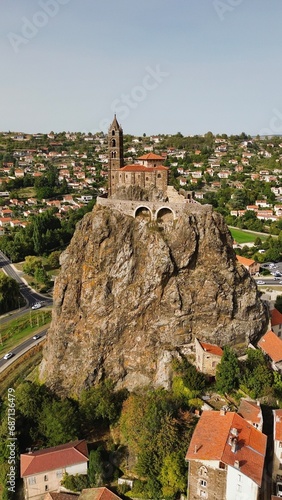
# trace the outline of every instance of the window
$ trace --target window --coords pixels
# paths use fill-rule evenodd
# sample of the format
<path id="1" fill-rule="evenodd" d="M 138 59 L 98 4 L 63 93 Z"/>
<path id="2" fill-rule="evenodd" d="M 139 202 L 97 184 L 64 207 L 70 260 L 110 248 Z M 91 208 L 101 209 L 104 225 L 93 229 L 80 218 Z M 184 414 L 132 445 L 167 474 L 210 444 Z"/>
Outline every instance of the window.
<path id="1" fill-rule="evenodd" d="M 44 481 L 48 481 L 48 476 L 46 475 L 44 475 Z"/>
<path id="2" fill-rule="evenodd" d="M 116 131 L 112 130 L 112 136 L 115 136 L 115 132 Z"/>
<path id="3" fill-rule="evenodd" d="M 200 480 L 200 483 L 201 487 L 206 487 L 207 485 L 207 481 L 205 480 Z"/>
<path id="4" fill-rule="evenodd" d="M 48 491 L 48 485 L 46 483 L 45 487 L 45 491 Z"/>
<path id="5" fill-rule="evenodd" d="M 279 470 L 282 470 L 282 463 L 280 461 L 279 466 Z"/>
<path id="6" fill-rule="evenodd" d="M 282 442 L 280 440 L 279 445 L 279 447 L 282 447 Z"/>
<path id="7" fill-rule="evenodd" d="M 237 491 L 240 492 L 242 491 L 242 486 L 243 485 L 239 484 L 237 486 Z"/>
<path id="8" fill-rule="evenodd" d="M 115 147 L 116 145 L 116 140 L 114 139 L 112 139 L 112 144 L 111 142 L 112 147 Z"/>
<path id="9" fill-rule="evenodd" d="M 28 479 L 28 484 L 31 485 L 36 484 L 36 477 L 34 476 L 30 477 Z"/>
<path id="10" fill-rule="evenodd" d="M 240 473 L 238 476 L 238 482 L 241 482 L 242 481 L 242 477 Z"/>
<path id="11" fill-rule="evenodd" d="M 206 491 L 202 490 L 200 490 L 200 497 L 203 498 L 207 498 L 207 495 Z"/>
<path id="12" fill-rule="evenodd" d="M 219 468 L 225 470 L 226 466 L 223 462 L 220 462 L 219 464 Z"/>
<path id="13" fill-rule="evenodd" d="M 56 476 L 57 478 L 61 478 L 63 475 L 63 470 L 61 469 L 56 471 Z"/>

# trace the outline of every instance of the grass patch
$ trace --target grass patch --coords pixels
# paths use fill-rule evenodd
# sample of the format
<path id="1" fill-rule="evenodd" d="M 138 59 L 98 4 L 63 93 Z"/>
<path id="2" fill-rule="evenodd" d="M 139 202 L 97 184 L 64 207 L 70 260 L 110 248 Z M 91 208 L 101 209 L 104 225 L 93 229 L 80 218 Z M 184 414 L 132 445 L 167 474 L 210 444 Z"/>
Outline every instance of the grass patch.
<path id="1" fill-rule="evenodd" d="M 31 337 L 31 335 L 36 333 L 40 327 L 44 326 L 49 324 L 51 320 L 51 310 L 46 310 L 42 311 L 31 311 L 20 318 L 16 319 L 4 324 L 0 328 L 0 354 L 4 351 L 12 350 L 15 346 L 19 345 L 24 339 Z"/>
<path id="2" fill-rule="evenodd" d="M 258 237 L 263 241 L 267 239 L 269 235 L 264 235 L 253 233 L 243 230 L 231 228 L 229 228 L 229 229 L 234 240 L 239 244 L 250 243 L 254 243 L 254 242 Z"/>

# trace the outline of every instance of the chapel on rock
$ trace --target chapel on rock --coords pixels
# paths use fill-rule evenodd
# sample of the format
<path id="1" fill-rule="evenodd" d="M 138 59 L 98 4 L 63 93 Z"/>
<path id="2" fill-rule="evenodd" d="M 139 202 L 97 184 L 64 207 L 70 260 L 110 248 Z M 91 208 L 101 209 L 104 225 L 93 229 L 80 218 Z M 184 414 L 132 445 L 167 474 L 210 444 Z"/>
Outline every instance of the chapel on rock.
<path id="1" fill-rule="evenodd" d="M 119 124 L 115 115 L 112 123 L 109 129 L 108 136 L 108 149 L 109 153 L 108 164 L 108 197 L 117 198 L 121 188 L 123 190 L 136 186 L 142 190 L 155 190 L 162 194 L 163 199 L 167 198 L 168 176 L 168 167 L 163 165 L 164 157 L 151 153 L 142 156 L 137 159 L 137 163 L 124 165 L 123 148 L 123 132 L 122 128 Z"/>

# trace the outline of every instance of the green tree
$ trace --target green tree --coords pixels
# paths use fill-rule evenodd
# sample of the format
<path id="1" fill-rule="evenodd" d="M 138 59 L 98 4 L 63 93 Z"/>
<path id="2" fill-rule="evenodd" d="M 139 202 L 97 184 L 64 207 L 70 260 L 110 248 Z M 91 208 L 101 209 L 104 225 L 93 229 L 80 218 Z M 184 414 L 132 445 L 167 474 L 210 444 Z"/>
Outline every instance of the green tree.
<path id="1" fill-rule="evenodd" d="M 17 308 L 24 304 L 24 300 L 20 293 L 19 283 L 12 278 L 8 276 L 1 271 L 0 272 L 0 315 Z"/>
<path id="2" fill-rule="evenodd" d="M 239 363 L 237 357 L 234 352 L 230 347 L 226 346 L 224 349 L 223 355 L 220 363 L 218 364 L 216 372 L 216 386 L 218 391 L 223 394 L 230 393 L 234 389 L 238 387 L 240 372 L 240 368 Z"/>
<path id="3" fill-rule="evenodd" d="M 32 276 L 34 276 L 37 269 L 42 267 L 43 263 L 42 258 L 34 256 L 27 256 L 23 265 L 23 271 L 28 274 Z"/>
<path id="4" fill-rule="evenodd" d="M 103 483 L 103 463 L 102 459 L 101 450 L 99 447 L 97 450 L 91 450 L 89 456 L 88 477 L 89 483 L 91 487 L 98 487 L 102 485 Z"/>
<path id="5" fill-rule="evenodd" d="M 162 492 L 164 497 L 168 497 L 173 498 L 178 494 L 185 491 L 187 487 L 187 468 L 184 460 L 182 454 L 177 451 L 175 451 L 165 457 L 163 463 L 160 473 L 159 479 L 162 485 Z"/>
<path id="6" fill-rule="evenodd" d="M 70 400 L 67 399 L 58 401 L 54 400 L 52 402 L 44 403 L 42 409 L 39 421 L 39 429 L 42 435 L 46 438 L 48 446 L 54 446 L 77 439 L 79 432 L 80 425 L 77 404 Z"/>

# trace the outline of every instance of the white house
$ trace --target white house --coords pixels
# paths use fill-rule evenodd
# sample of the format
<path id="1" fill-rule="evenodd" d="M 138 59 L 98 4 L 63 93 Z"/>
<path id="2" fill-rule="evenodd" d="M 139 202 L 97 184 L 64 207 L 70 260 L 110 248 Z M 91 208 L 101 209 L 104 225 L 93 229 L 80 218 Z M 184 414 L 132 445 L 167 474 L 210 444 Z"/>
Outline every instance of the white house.
<path id="1" fill-rule="evenodd" d="M 266 451 L 267 437 L 238 414 L 234 412 L 222 411 L 204 411 L 195 429 L 187 452 L 186 459 L 189 463 L 188 482 L 188 500 L 210 498 L 224 500 L 257 500 L 262 481 L 265 456 Z"/>
<path id="2" fill-rule="evenodd" d="M 42 500 L 46 492 L 59 490 L 61 485 L 61 481 L 65 472 L 71 475 L 80 474 L 87 474 L 87 469 L 88 455 L 87 444 L 85 440 L 79 440 L 65 444 L 32 452 L 20 455 L 20 474 L 23 479 L 24 485 L 24 499 Z"/>

